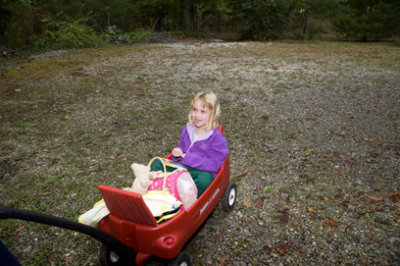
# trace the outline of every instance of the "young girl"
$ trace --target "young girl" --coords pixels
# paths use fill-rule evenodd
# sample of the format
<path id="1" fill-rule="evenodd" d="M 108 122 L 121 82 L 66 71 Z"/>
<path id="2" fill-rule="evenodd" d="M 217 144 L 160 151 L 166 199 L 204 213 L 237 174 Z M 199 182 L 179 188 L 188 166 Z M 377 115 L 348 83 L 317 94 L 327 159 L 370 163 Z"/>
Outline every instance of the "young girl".
<path id="1" fill-rule="evenodd" d="M 226 139 L 218 129 L 221 112 L 219 102 L 216 95 L 213 92 L 207 91 L 197 94 L 192 100 L 188 117 L 189 121 L 186 126 L 182 131 L 180 137 L 179 146 L 172 150 L 173 160 L 184 165 L 190 173 L 198 189 L 198 198 L 204 192 L 211 183 L 222 165 L 228 152 L 228 147 Z M 151 166 L 151 171 L 158 171 L 163 169 L 162 165 L 159 161 L 155 161 Z M 166 169 L 170 171 L 174 169 Z"/>

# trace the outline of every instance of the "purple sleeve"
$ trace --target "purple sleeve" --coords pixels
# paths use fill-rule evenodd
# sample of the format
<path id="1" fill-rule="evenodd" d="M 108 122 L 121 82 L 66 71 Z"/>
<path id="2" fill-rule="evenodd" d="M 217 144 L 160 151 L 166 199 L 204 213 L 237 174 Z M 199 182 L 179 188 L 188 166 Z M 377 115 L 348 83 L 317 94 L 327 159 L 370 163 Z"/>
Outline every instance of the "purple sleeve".
<path id="1" fill-rule="evenodd" d="M 216 129 L 216 133 L 208 139 L 202 143 L 197 141 L 193 146 L 190 152 L 187 152 L 185 156 L 181 161 L 184 165 L 201 170 L 210 172 L 216 174 L 221 166 L 224 162 L 229 149 L 225 137 Z M 200 149 L 199 146 L 204 146 Z"/>
<path id="2" fill-rule="evenodd" d="M 187 132 L 186 125 L 181 132 L 180 134 L 180 138 L 178 147 L 184 152 L 185 151 L 184 147 L 185 145 L 184 143 L 185 135 L 187 135 Z M 181 162 L 183 158 L 181 157 L 176 157 L 172 156 L 173 161 L 180 162 Z"/>

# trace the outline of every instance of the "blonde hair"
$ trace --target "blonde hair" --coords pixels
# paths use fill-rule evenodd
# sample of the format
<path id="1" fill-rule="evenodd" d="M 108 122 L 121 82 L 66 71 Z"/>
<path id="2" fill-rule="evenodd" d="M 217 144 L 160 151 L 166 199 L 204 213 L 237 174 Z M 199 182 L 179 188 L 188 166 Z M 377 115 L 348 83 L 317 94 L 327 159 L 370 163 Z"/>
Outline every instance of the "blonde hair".
<path id="1" fill-rule="evenodd" d="M 193 109 L 194 105 L 197 100 L 201 101 L 203 105 L 208 107 L 210 111 L 210 116 L 206 126 L 207 130 L 211 130 L 216 128 L 219 126 L 221 113 L 220 106 L 217 96 L 211 91 L 204 91 L 206 92 L 201 92 L 196 95 L 192 100 L 189 109 L 189 116 L 188 114 L 189 123 L 193 124 L 194 122 L 191 116 L 191 113 Z"/>

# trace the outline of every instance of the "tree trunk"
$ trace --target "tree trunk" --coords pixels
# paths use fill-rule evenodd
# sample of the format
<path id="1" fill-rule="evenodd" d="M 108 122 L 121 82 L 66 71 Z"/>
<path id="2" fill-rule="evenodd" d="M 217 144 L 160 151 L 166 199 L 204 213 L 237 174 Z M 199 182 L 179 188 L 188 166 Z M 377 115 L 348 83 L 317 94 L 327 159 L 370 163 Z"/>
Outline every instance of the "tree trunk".
<path id="1" fill-rule="evenodd" d="M 180 20 L 181 28 L 186 31 L 190 31 L 189 32 L 194 30 L 195 10 L 193 2 L 193 0 L 181 0 Z"/>
<path id="2" fill-rule="evenodd" d="M 180 8 L 179 17 L 180 15 L 179 21 L 180 27 L 182 30 L 185 29 L 185 22 L 184 24 L 185 20 L 184 18 L 185 10 L 185 0 L 181 0 L 180 3 Z"/>
<path id="3" fill-rule="evenodd" d="M 308 23 L 308 12 L 307 9 L 304 13 L 303 32 L 304 39 L 305 38 L 307 37 Z"/>

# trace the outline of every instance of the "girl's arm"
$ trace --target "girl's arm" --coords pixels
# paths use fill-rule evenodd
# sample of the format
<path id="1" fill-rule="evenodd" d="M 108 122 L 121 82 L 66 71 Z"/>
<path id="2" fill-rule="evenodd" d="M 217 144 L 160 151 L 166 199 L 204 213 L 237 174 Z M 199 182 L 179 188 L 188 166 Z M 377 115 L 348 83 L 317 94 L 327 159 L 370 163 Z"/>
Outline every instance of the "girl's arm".
<path id="1" fill-rule="evenodd" d="M 186 131 L 186 127 L 181 131 L 180 135 L 179 146 L 173 149 L 172 152 L 172 159 L 177 162 L 181 162 L 184 156 L 184 151 L 183 153 L 184 147 L 184 141 L 183 141 Z"/>
<path id="2" fill-rule="evenodd" d="M 194 147 L 185 154 L 184 158 L 181 159 L 180 162 L 187 166 L 201 170 L 210 172 L 217 173 L 221 166 L 224 162 L 229 149 L 228 148 L 227 142 L 223 135 L 219 132 L 214 136 L 212 137 L 205 147 L 201 149 Z"/>

